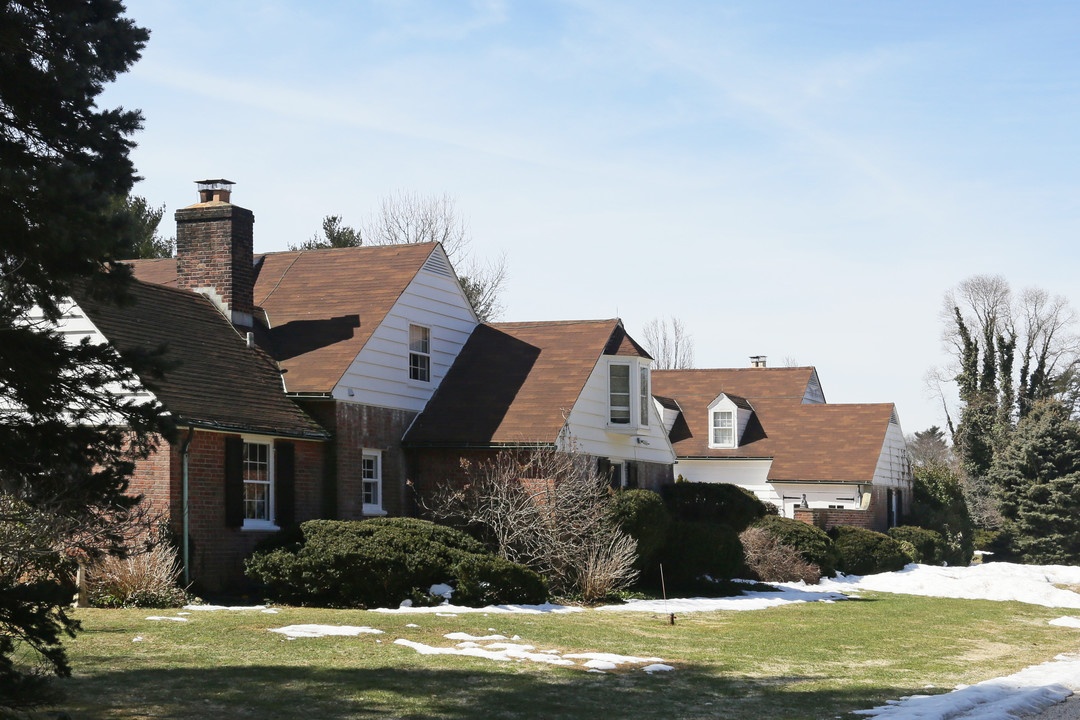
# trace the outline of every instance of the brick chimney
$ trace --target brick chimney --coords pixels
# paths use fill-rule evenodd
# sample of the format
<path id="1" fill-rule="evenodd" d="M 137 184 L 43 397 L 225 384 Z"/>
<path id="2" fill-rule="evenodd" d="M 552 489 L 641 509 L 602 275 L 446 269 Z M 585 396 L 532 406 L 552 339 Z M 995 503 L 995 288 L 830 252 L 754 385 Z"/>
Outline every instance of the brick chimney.
<path id="1" fill-rule="evenodd" d="M 230 204 L 232 182 L 223 179 L 197 181 L 200 202 L 175 211 L 178 287 L 205 294 L 236 325 L 250 328 L 253 324 L 253 232 L 254 216 L 252 211 Z"/>

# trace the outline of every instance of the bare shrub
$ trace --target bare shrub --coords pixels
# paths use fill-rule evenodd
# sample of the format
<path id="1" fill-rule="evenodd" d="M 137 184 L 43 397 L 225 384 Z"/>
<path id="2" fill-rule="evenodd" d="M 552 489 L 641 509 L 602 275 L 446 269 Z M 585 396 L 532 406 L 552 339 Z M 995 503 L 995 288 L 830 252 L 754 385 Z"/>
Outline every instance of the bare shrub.
<path id="1" fill-rule="evenodd" d="M 763 582 L 790 582 L 802 580 L 808 584 L 818 584 L 821 575 L 819 567 L 803 559 L 798 550 L 782 543 L 772 534 L 762 528 L 752 527 L 743 531 L 739 536 L 745 555 L 745 565 Z"/>
<path id="2" fill-rule="evenodd" d="M 630 584 L 635 578 L 636 541 L 612 522 L 610 509 L 614 502 L 607 477 L 597 471 L 594 460 L 584 454 L 542 448 L 530 451 L 502 451 L 489 460 L 475 465 L 463 460 L 462 465 L 468 474 L 468 483 L 462 487 L 441 484 L 429 498 L 421 498 L 421 504 L 435 519 L 482 530 L 501 557 L 525 565 L 546 577 L 553 592 L 565 595 L 579 594 L 588 603 Z"/>
<path id="3" fill-rule="evenodd" d="M 97 606 L 114 607 L 176 607 L 186 603 L 186 593 L 177 584 L 182 569 L 175 549 L 171 544 L 162 542 L 141 552 L 121 557 L 114 555 L 105 555 L 92 564 L 87 571 L 87 581 L 91 603 Z"/>

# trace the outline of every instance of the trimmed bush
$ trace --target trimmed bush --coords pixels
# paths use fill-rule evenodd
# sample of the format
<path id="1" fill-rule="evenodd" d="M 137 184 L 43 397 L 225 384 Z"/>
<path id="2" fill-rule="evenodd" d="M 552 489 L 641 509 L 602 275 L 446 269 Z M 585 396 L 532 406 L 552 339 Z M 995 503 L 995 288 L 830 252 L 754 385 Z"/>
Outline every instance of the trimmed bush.
<path id="1" fill-rule="evenodd" d="M 671 523 L 671 517 L 659 494 L 650 490 L 634 489 L 619 492 L 615 494 L 611 518 L 621 529 L 636 540 L 638 559 L 634 566 L 639 570 L 650 569 L 654 566 L 666 540 Z"/>
<path id="2" fill-rule="evenodd" d="M 708 576 L 715 580 L 727 580 L 738 576 L 744 565 L 743 550 L 736 532 L 728 526 L 702 522 L 676 522 L 671 526 L 666 544 L 661 554 L 666 585 L 668 592 L 692 590 L 702 585 L 702 576 Z"/>
<path id="3" fill-rule="evenodd" d="M 246 572 L 250 578 L 267 586 L 271 595 L 280 602 L 333 607 L 351 607 L 396 606 L 402 599 L 426 596 L 429 586 L 454 579 L 454 569 L 464 561 L 474 557 L 491 558 L 479 542 L 458 530 L 411 518 L 376 518 L 357 522 L 322 520 L 307 521 L 300 526 L 302 541 L 295 542 L 295 536 L 261 547 L 246 562 Z M 507 598 L 504 602 L 519 602 L 523 600 Z"/>
<path id="4" fill-rule="evenodd" d="M 927 564 L 940 564 L 945 556 L 946 544 L 941 534 L 933 530 L 915 526 L 899 526 L 888 529 L 888 535 L 902 543 L 906 541 L 913 546 L 912 561 Z"/>
<path id="5" fill-rule="evenodd" d="M 822 575 L 828 577 L 835 573 L 836 559 L 831 539 L 827 533 L 819 528 L 804 522 L 779 516 L 767 515 L 756 522 L 754 526 L 763 529 L 775 537 L 781 544 L 789 546 L 797 550 L 805 561 L 818 567 Z"/>
<path id="6" fill-rule="evenodd" d="M 803 581 L 809 584 L 817 584 L 820 579 L 820 570 L 817 566 L 807 562 L 795 548 L 783 544 L 771 533 L 760 527 L 750 527 L 738 535 L 744 551 L 746 567 L 749 578 L 767 582 L 788 582 Z"/>
<path id="7" fill-rule="evenodd" d="M 691 522 L 706 522 L 726 525 L 739 532 L 767 514 L 765 504 L 752 493 L 738 486 L 724 483 L 679 482 L 662 487 L 662 496 L 673 518 L 678 521 Z"/>
<path id="8" fill-rule="evenodd" d="M 840 526 L 832 529 L 829 534 L 832 539 L 838 562 L 837 569 L 847 574 L 862 575 L 901 570 L 908 562 L 908 558 L 899 542 L 887 535 L 862 528 L 847 526 Z"/>
<path id="9" fill-rule="evenodd" d="M 456 589 L 452 599 L 455 604 L 481 607 L 486 605 L 512 603 L 539 604 L 548 600 L 547 582 L 537 573 L 523 566 L 496 556 L 474 556 L 461 560 L 453 569 Z"/>

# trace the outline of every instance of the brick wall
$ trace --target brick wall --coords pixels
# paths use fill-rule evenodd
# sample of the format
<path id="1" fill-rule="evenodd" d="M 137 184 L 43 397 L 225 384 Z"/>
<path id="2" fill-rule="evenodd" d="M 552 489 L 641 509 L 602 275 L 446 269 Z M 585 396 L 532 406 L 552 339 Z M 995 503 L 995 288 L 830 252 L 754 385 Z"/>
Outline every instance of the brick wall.
<path id="1" fill-rule="evenodd" d="M 214 288 L 224 304 L 233 311 L 250 315 L 254 312 L 253 291 L 253 232 L 254 216 L 251 211 L 234 205 L 224 203 L 184 208 L 176 211 L 178 287 L 182 289 Z"/>
<path id="2" fill-rule="evenodd" d="M 401 447 L 401 438 L 417 413 L 411 411 L 383 408 L 352 403 L 338 402 L 336 408 L 334 427 L 336 500 L 336 516 L 341 519 L 351 520 L 363 518 L 361 461 L 363 450 L 380 450 L 382 458 L 382 473 L 383 509 L 392 516 L 413 514 L 410 500 L 406 493 L 407 468 L 405 455 Z"/>
<path id="3" fill-rule="evenodd" d="M 189 547 L 191 554 L 191 575 L 199 591 L 216 592 L 244 587 L 242 563 L 258 541 L 268 536 L 273 531 L 253 531 L 225 527 L 224 459 L 226 434 L 196 431 L 189 449 Z M 166 518 L 176 538 L 182 537 L 182 465 L 179 447 L 162 444 L 153 455 L 137 464 L 130 487 L 131 492 L 144 494 L 155 509 L 167 508 Z M 297 522 L 322 517 L 324 443 L 295 440 L 295 518 Z"/>
<path id="4" fill-rule="evenodd" d="M 816 526 L 824 530 L 828 530 L 837 526 L 853 526 L 884 533 L 888 528 L 884 508 L 885 502 L 884 497 L 879 498 L 878 489 L 884 494 L 885 488 L 874 488 L 872 492 L 869 506 L 865 509 L 794 508 L 794 519 Z"/>

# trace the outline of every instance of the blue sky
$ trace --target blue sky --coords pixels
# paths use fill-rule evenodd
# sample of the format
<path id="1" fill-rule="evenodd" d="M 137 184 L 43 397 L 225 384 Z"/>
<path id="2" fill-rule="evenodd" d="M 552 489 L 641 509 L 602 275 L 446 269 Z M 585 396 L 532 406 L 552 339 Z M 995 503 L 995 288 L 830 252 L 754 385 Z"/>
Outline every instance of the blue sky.
<path id="1" fill-rule="evenodd" d="M 508 256 L 505 320 L 622 317 L 632 335 L 656 315 L 680 316 L 695 338 L 698 367 L 745 367 L 751 354 L 817 366 L 829 402 L 896 402 L 906 433 L 944 422 L 939 405 L 923 388 L 926 370 L 943 362 L 938 315 L 943 292 L 974 273 L 1002 273 L 1017 290 L 1034 284 L 1078 302 L 1076 238 L 1080 229 L 1080 5 L 1070 2 L 671 2 L 390 2 L 174 2 L 138 0 L 128 3 L 129 16 L 153 33 L 142 60 L 106 92 L 101 105 L 142 108 L 146 121 L 133 156 L 143 180 L 135 191 L 171 212 L 195 201 L 194 179 L 222 176 L 237 182 L 233 200 L 256 214 L 256 251 L 282 250 L 311 236 L 328 213 L 360 226 L 386 195 L 399 191 L 452 196 L 469 224 L 477 256 Z"/>

